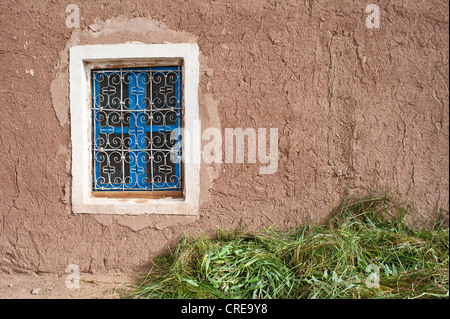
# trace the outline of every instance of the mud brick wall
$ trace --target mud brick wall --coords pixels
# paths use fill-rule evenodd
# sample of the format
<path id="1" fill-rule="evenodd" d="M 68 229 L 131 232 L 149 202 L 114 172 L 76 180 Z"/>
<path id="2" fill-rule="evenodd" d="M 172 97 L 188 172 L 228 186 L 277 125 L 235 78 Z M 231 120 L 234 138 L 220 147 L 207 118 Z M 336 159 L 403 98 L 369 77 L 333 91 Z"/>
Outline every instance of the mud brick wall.
<path id="1" fill-rule="evenodd" d="M 425 217 L 440 209 L 448 210 L 449 186 L 449 41 L 448 34 L 449 18 L 447 1 L 386 0 L 374 1 L 380 8 L 380 29 L 368 29 L 365 23 L 367 2 L 358 0 L 328 1 L 299 0 L 221 1 L 208 0 L 58 1 L 1 0 L 0 8 L 0 272 L 40 272 L 63 273 L 68 264 L 78 264 L 82 272 L 133 271 L 145 268 L 153 257 L 184 234 L 234 228 L 241 222 L 252 228 L 293 226 L 309 218 L 320 222 L 325 220 L 333 207 L 348 193 L 390 188 L 413 201 Z M 232 128 L 279 128 L 279 168 L 275 174 L 259 176 L 256 164 L 202 164 L 200 209 L 198 217 L 74 215 L 71 210 L 71 147 L 68 90 L 68 50 L 72 45 L 121 42 L 138 41 L 145 43 L 197 43 L 200 49 L 200 115 L 203 127 Z M 66 6 L 72 3 L 80 6 L 80 28 L 66 28 Z"/>

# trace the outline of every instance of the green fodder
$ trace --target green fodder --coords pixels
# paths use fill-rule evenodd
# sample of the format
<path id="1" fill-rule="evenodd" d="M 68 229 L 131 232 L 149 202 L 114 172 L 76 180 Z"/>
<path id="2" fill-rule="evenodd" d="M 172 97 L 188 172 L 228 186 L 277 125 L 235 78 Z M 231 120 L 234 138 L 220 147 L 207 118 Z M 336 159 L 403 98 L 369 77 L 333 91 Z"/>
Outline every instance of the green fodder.
<path id="1" fill-rule="evenodd" d="M 233 235 L 233 238 L 225 239 L 232 233 L 226 234 L 222 232 L 215 239 L 203 237 L 197 238 L 185 238 L 177 245 L 173 251 L 155 260 L 153 269 L 138 286 L 132 297 L 160 298 L 288 298 L 296 282 L 295 273 L 273 248 L 279 244 L 275 239 L 259 234 L 254 236 L 249 234 Z"/>
<path id="2" fill-rule="evenodd" d="M 154 260 L 154 266 L 144 279 L 138 283 L 129 297 L 138 298 L 425 298 L 448 297 L 449 230 L 440 222 L 430 229 L 418 228 L 406 225 L 404 219 L 411 211 L 409 204 L 396 201 L 391 195 L 385 193 L 357 198 L 346 198 L 332 213 L 329 221 L 325 226 L 307 223 L 294 228 L 279 230 L 271 228 L 256 232 L 218 230 L 215 237 L 202 236 L 194 238 L 183 238 L 172 250 Z"/>
<path id="3" fill-rule="evenodd" d="M 303 231 L 298 245 L 293 254 L 292 265 L 297 269 L 298 275 L 306 284 L 302 286 L 299 292 L 299 298 L 364 298 L 391 297 L 404 298 L 421 296 L 445 296 L 448 292 L 448 259 L 449 237 L 448 228 L 436 227 L 432 230 L 418 229 L 405 224 L 404 219 L 412 210 L 406 203 L 400 203 L 387 193 L 379 195 L 370 194 L 361 198 L 349 198 L 344 200 L 332 213 L 329 223 L 324 228 L 305 226 L 307 231 Z M 433 277 L 437 280 L 427 280 Z"/>

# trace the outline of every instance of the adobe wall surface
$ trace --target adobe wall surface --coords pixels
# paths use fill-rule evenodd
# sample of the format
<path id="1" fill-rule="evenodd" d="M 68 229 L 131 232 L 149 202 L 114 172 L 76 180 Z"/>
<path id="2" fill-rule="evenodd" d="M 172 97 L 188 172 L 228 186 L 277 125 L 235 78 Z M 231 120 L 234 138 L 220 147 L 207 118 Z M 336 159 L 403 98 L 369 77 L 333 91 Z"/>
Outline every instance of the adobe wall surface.
<path id="1" fill-rule="evenodd" d="M 381 9 L 381 29 L 368 29 L 365 24 L 367 1 L 273 1 L 199 1 L 142 0 L 124 1 L 41 1 L 1 0 L 0 8 L 0 272 L 40 272 L 63 273 L 68 264 L 78 264 L 82 272 L 129 271 L 144 269 L 154 256 L 185 234 L 237 227 L 240 223 L 259 228 L 275 225 L 281 227 L 293 226 L 309 218 L 322 222 L 345 194 L 380 188 L 390 188 L 414 201 L 422 214 L 427 217 L 440 208 L 448 210 L 449 186 L 449 43 L 448 32 L 449 18 L 447 1 L 376 1 Z M 258 164 L 201 164 L 201 203 L 198 217 L 75 215 L 71 213 L 71 150 L 68 90 L 68 50 L 73 44 L 122 43 L 128 41 L 151 43 L 198 43 L 200 50 L 200 115 L 203 127 L 232 128 L 279 128 L 279 168 L 274 175 L 258 175 Z M 81 15 L 80 29 L 67 28 L 65 7 L 71 3 L 78 4 Z"/>

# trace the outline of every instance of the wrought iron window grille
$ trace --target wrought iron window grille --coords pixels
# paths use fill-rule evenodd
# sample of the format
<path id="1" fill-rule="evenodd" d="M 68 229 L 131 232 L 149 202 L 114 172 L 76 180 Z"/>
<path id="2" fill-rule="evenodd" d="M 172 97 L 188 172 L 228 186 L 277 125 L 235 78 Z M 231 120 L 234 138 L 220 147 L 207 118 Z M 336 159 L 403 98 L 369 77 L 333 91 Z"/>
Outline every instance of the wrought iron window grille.
<path id="1" fill-rule="evenodd" d="M 168 66 L 166 67 L 153 67 L 98 69 L 91 69 L 92 89 L 92 137 L 93 191 L 182 191 L 182 149 L 181 145 L 182 111 L 182 77 L 181 66 Z"/>

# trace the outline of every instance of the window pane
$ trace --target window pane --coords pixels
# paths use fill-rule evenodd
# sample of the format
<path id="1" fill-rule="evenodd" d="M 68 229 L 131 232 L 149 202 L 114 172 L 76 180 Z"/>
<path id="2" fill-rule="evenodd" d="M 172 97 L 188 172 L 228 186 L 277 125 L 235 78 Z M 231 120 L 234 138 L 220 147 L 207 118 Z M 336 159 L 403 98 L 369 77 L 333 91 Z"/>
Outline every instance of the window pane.
<path id="1" fill-rule="evenodd" d="M 124 188 L 130 179 L 129 175 L 130 155 L 127 148 L 119 145 L 126 145 L 128 138 L 128 134 L 123 134 L 124 139 L 121 134 L 103 134 L 100 138 L 102 147 L 98 149 L 94 150 L 94 160 L 95 166 L 93 171 L 97 173 L 94 177 L 94 188 Z"/>
<path id="2" fill-rule="evenodd" d="M 181 171 L 181 149 L 174 150 L 177 140 L 170 140 L 171 131 L 182 127 L 181 108 L 181 67 L 158 67 L 152 68 L 93 70 L 93 98 L 93 134 L 94 190 L 182 190 Z"/>

